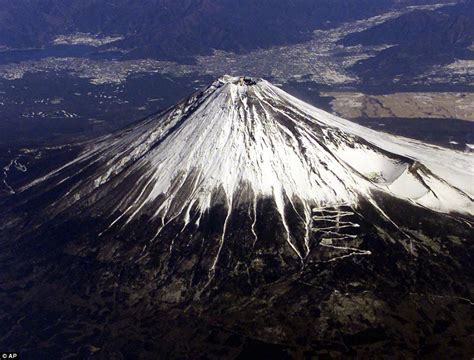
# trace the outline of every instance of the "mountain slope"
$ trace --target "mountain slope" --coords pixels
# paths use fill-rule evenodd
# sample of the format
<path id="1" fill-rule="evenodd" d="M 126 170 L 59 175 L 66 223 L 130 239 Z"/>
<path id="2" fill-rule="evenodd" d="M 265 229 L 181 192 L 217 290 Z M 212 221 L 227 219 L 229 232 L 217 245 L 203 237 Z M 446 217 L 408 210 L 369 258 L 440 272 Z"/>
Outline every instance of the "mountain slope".
<path id="1" fill-rule="evenodd" d="M 452 356 L 468 356 L 471 321 L 466 318 L 472 295 L 473 156 L 369 130 L 309 106 L 263 80 L 226 76 L 162 113 L 138 123 L 122 131 L 87 143 L 49 149 L 29 150 L 13 160 L 3 174 L 9 194 L 2 197 L 1 283 L 5 284 L 0 303 L 8 312 L 1 315 L 1 342 L 25 347 L 32 356 L 97 356 L 101 358 L 131 356 L 131 346 L 143 358 L 175 358 L 209 356 L 232 358 L 260 353 L 284 358 L 302 353 L 323 357 L 325 352 L 347 356 L 369 357 L 384 352 L 413 356 L 421 347 L 427 355 L 439 349 Z M 420 333 L 411 329 L 421 320 L 427 327 Z"/>

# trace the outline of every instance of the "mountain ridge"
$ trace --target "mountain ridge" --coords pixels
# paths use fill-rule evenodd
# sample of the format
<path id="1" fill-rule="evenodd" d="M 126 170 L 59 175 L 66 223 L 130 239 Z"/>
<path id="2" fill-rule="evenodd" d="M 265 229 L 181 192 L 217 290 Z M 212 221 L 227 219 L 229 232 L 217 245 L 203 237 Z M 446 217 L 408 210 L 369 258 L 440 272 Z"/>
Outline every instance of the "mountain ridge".
<path id="1" fill-rule="evenodd" d="M 299 0 L 287 4 L 276 1 L 262 1 L 258 3 L 246 0 L 237 4 L 228 0 L 183 1 L 155 0 L 138 5 L 134 1 L 115 0 L 104 3 L 96 0 L 39 2 L 26 0 L 14 1 L 5 0 L 1 3 L 4 9 L 0 16 L 4 21 L 0 23 L 0 44 L 15 48 L 44 46 L 53 41 L 56 36 L 77 32 L 82 32 L 126 37 L 110 45 L 130 51 L 129 58 L 155 57 L 165 59 L 186 59 L 199 54 L 211 53 L 214 48 L 228 51 L 243 52 L 258 48 L 300 42 L 309 38 L 316 27 L 325 27 L 328 20 L 336 23 L 377 13 L 400 5 L 400 1 L 386 0 L 375 3 L 367 0 L 346 1 L 338 0 L 339 6 L 328 0 L 309 1 Z M 420 3 L 430 3 L 435 2 L 428 0 Z M 16 23 L 9 19 L 19 19 Z M 411 1 L 416 4 L 421 1 Z"/>

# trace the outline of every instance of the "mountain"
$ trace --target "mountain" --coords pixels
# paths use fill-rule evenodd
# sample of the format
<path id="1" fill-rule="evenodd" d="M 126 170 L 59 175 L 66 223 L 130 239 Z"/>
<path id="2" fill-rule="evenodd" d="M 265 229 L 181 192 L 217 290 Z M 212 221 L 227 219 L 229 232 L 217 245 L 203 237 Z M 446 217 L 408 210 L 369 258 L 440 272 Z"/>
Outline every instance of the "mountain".
<path id="1" fill-rule="evenodd" d="M 113 0 L 109 1 L 93 0 L 50 0 L 46 1 L 26 0 L 0 0 L 0 45 L 16 48 L 43 46 L 49 44 L 59 35 L 81 32 L 124 37 L 108 46 L 119 47 L 130 52 L 126 56 L 133 58 L 156 57 L 161 58 L 184 59 L 200 54 L 209 54 L 215 49 L 239 52 L 285 44 L 296 43 L 310 39 L 313 30 L 342 22 L 369 17 L 399 5 L 399 1 L 389 0 L 378 1 L 364 0 L 300 0 L 286 1 L 272 0 L 258 1 L 242 0 L 238 2 L 230 0 L 153 0 L 139 2 L 128 0 Z M 420 1 L 410 1 L 414 4 Z M 433 2 L 428 0 L 422 3 Z"/>
<path id="2" fill-rule="evenodd" d="M 31 357 L 164 358 L 246 358 L 253 356 L 280 358 L 310 357 L 335 358 L 350 356 L 364 358 L 378 355 L 431 357 L 440 352 L 454 358 L 471 357 L 473 266 L 473 156 L 370 130 L 317 109 L 289 95 L 265 80 L 225 76 L 169 109 L 121 131 L 89 142 L 52 148 L 22 150 L 4 169 L 5 192 L 0 201 L 2 212 L 0 291 L 1 340 Z"/>
<path id="3" fill-rule="evenodd" d="M 368 45 L 393 45 L 372 58 L 366 59 L 353 66 L 353 70 L 371 82 L 389 78 L 401 77 L 409 79 L 435 65 L 444 65 L 452 63 L 459 59 L 474 59 L 474 53 L 470 47 L 474 44 L 474 15 L 472 10 L 474 6 L 474 0 L 467 0 L 451 6 L 446 6 L 436 10 L 417 10 L 386 22 L 362 32 L 351 34 L 339 42 L 345 46 Z"/>

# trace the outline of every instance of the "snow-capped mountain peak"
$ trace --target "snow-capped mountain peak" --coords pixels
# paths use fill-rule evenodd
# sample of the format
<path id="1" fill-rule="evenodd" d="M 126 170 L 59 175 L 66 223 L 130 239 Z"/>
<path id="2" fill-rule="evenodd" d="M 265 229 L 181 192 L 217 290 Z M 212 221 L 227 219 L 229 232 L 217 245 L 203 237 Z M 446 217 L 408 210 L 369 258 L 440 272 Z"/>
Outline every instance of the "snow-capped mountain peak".
<path id="1" fill-rule="evenodd" d="M 124 131 L 87 144 L 81 155 L 72 162 L 29 185 L 26 189 L 53 177 L 58 184 L 71 180 L 67 168 L 76 168 L 74 185 L 61 202 L 70 205 L 94 194 L 94 198 L 102 198 L 123 183 L 132 181 L 132 185 L 110 211 L 119 211 L 120 215 L 111 224 L 123 219 L 129 222 L 145 212 L 162 219 L 163 225 L 179 217 L 186 225 L 191 222 L 199 224 L 200 216 L 191 216 L 196 212 L 202 214 L 217 204 L 223 205 L 229 214 L 243 204 L 249 204 L 249 216 L 255 218 L 255 208 L 260 198 L 271 198 L 275 203 L 284 225 L 288 229 L 285 219 L 285 208 L 291 205 L 308 227 L 311 219 L 311 209 L 326 206 L 357 205 L 361 197 L 375 204 L 373 193 L 378 191 L 441 212 L 474 213 L 472 176 L 473 156 L 374 131 L 342 119 L 308 105 L 262 79 L 224 76 L 202 91 L 196 93 L 176 106 Z M 91 161 L 95 170 L 90 172 Z M 80 173 L 88 174 L 78 179 Z"/>
<path id="2" fill-rule="evenodd" d="M 212 354 L 239 354 L 222 351 L 224 342 L 242 354 L 269 353 L 285 358 L 290 352 L 274 352 L 275 347 L 255 347 L 261 336 L 274 346 L 303 344 L 297 355 L 328 342 L 336 357 L 355 343 L 362 344 L 362 355 L 370 345 L 382 353 L 390 339 L 406 341 L 405 349 L 443 348 L 444 328 L 437 332 L 440 313 L 460 339 L 470 337 L 469 327 L 451 326 L 452 320 L 470 314 L 472 281 L 473 197 L 473 156 L 370 130 L 310 106 L 264 80 L 225 76 L 171 108 L 113 134 L 85 143 L 38 149 L 25 149 L 4 168 L 4 184 L 9 194 L 0 195 L 2 281 L 12 294 L 7 305 L 19 315 L 13 333 L 28 334 L 32 326 L 37 330 L 38 310 L 46 311 L 44 328 L 49 331 L 58 309 L 70 312 L 52 325 L 69 331 L 54 344 L 58 349 L 66 342 L 86 356 L 97 328 L 117 334 L 120 349 L 131 343 L 151 349 L 169 332 L 179 348 L 187 348 L 187 336 L 200 338 L 199 344 L 212 345 Z M 418 340 L 405 331 L 423 321 L 429 325 Z M 176 357 L 194 357 L 198 353 L 176 350 Z M 426 333 L 440 333 L 440 338 L 426 344 Z M 159 336 L 149 338 L 152 323 L 158 323 Z M 84 343 L 77 343 L 78 323 L 84 330 Z M 339 325 L 327 338 L 328 319 Z M 96 354 L 108 353 L 108 337 Z M 130 329 L 131 338 L 121 337 L 123 328 Z M 29 345 L 38 343 L 38 336 L 32 333 Z M 124 327 L 124 319 L 134 319 L 134 323 Z M 310 338 L 306 335 L 309 328 L 317 328 Z M 398 334 L 391 325 L 401 323 Z M 196 330 L 208 313 L 207 323 Z M 225 333 L 215 333 L 215 328 L 223 328 Z"/>

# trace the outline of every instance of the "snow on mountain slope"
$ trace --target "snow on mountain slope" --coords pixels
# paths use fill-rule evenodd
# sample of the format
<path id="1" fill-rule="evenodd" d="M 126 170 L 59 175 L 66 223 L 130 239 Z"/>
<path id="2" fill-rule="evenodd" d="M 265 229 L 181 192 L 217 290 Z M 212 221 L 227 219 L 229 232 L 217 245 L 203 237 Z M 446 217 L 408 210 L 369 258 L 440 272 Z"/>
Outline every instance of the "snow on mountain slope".
<path id="1" fill-rule="evenodd" d="M 373 191 L 378 190 L 439 212 L 454 212 L 474 214 L 473 156 L 374 131 L 321 111 L 295 98 L 264 80 L 224 76 L 203 91 L 195 94 L 175 107 L 120 132 L 86 144 L 83 152 L 77 159 L 20 190 L 24 191 L 40 184 L 46 184 L 49 188 L 68 183 L 68 193 L 54 204 L 59 210 L 87 199 L 88 203 L 100 200 L 126 183 L 127 187 L 106 211 L 112 213 L 118 209 L 122 214 L 111 223 L 121 220 L 130 221 L 145 212 L 162 219 L 163 225 L 180 217 L 186 226 L 191 220 L 191 212 L 196 211 L 202 214 L 214 205 L 223 203 L 229 214 L 241 204 L 253 204 L 254 210 L 248 214 L 255 217 L 257 198 L 273 197 L 285 227 L 285 206 L 301 209 L 299 215 L 309 227 L 312 207 L 348 205 L 356 205 L 361 197 L 375 204 Z M 200 216 L 193 220 L 199 225 Z"/>

